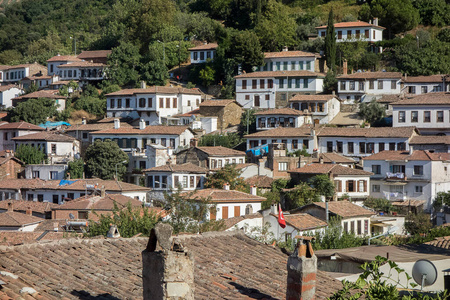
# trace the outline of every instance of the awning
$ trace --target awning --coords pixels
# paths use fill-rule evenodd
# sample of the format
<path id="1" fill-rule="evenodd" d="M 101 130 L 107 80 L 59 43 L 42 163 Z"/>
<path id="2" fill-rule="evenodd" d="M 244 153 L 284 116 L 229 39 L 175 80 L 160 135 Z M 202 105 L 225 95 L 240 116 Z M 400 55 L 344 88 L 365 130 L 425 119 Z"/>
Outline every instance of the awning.
<path id="1" fill-rule="evenodd" d="M 371 223 L 371 225 L 381 227 L 387 227 L 392 226 L 391 224 L 379 223 Z"/>

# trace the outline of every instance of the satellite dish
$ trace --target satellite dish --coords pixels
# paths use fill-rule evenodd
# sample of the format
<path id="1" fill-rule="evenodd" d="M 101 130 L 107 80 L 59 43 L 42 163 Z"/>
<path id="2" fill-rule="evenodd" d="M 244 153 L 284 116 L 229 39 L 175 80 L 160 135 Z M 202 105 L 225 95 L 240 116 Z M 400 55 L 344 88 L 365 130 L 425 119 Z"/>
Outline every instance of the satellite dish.
<path id="1" fill-rule="evenodd" d="M 424 286 L 429 286 L 434 284 L 437 278 L 437 270 L 434 264 L 428 260 L 424 259 L 419 259 L 414 265 L 412 271 L 412 276 L 416 283 L 420 285 L 421 285 L 421 290 L 422 290 Z"/>
<path id="2" fill-rule="evenodd" d="M 70 220 L 71 219 L 75 219 L 74 215 L 71 213 L 69 215 Z"/>

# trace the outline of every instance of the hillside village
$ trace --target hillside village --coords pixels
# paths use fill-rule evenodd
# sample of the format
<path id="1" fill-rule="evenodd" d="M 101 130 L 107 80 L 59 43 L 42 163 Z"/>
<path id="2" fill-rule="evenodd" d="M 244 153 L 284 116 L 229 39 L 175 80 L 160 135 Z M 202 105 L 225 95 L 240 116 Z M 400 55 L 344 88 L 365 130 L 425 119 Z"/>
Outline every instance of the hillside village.
<path id="1" fill-rule="evenodd" d="M 42 0 L 5 3 L 0 6 L 0 231 L 0 296 L 6 299 L 212 299 L 315 299 L 333 299 L 343 288 L 342 279 L 356 281 L 361 263 L 381 263 L 376 255 L 386 256 L 410 273 L 415 260 L 427 259 L 437 264 L 438 280 L 423 290 L 438 298 L 439 292 L 450 287 L 448 280 L 450 239 L 450 5 L 446 1 L 403 0 L 400 6 L 379 1 L 257 1 L 149 1 L 93 1 L 90 5 L 77 3 L 87 19 L 74 24 L 60 8 Z M 57 27 L 54 14 L 60 14 L 67 28 Z M 25 24 L 30 33 L 28 43 L 22 37 Z M 397 288 L 410 287 L 400 282 L 389 282 Z M 42 19 L 51 26 L 42 33 Z M 22 24 L 15 33 L 12 19 Z M 369 297 L 370 287 L 358 287 Z M 294 271 L 299 260 L 303 267 Z"/>

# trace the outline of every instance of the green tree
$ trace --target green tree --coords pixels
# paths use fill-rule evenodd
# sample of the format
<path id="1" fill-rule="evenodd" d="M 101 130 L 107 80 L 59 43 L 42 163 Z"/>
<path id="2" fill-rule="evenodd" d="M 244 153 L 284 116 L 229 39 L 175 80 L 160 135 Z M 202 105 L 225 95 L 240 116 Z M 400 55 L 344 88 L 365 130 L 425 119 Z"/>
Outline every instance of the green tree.
<path id="1" fill-rule="evenodd" d="M 207 65 L 205 65 L 204 68 L 201 69 L 199 75 L 199 79 L 201 79 L 204 86 L 208 86 L 212 84 L 214 82 L 215 78 L 215 71 L 211 66 Z"/>
<path id="2" fill-rule="evenodd" d="M 28 94 L 38 91 L 39 87 L 36 84 L 32 83 L 31 82 L 30 86 L 28 86 L 25 90 L 25 94 Z"/>
<path id="3" fill-rule="evenodd" d="M 116 170 L 118 178 L 122 178 L 126 171 L 126 165 L 128 162 L 128 155 L 120 149 L 116 143 L 108 139 L 103 141 L 97 140 L 86 149 L 85 157 L 87 177 L 97 177 L 105 180 L 114 179 Z"/>
<path id="4" fill-rule="evenodd" d="M 330 69 L 329 69 L 324 79 L 324 83 L 323 87 L 324 89 L 324 93 L 330 94 L 331 93 L 337 91 L 338 80 L 337 79 L 334 71 Z"/>
<path id="5" fill-rule="evenodd" d="M 147 83 L 151 85 L 155 85 L 164 86 L 169 78 L 168 70 L 166 66 L 164 64 L 162 60 L 159 60 L 155 61 L 150 61 L 142 65 L 142 79 L 146 81 Z"/>
<path id="6" fill-rule="evenodd" d="M 249 31 L 247 30 L 243 31 L 234 33 L 231 38 L 231 43 L 226 57 L 233 58 L 237 63 L 241 64 L 243 70 L 247 72 L 252 72 L 254 65 L 258 67 L 264 65 L 264 56 L 258 37 L 255 32 Z"/>
<path id="7" fill-rule="evenodd" d="M 33 164 L 39 164 L 43 163 L 46 158 L 46 156 L 43 151 L 35 147 L 28 145 L 24 144 L 22 145 L 18 145 L 16 149 L 15 156 L 17 158 L 24 162 L 26 165 Z"/>
<path id="8" fill-rule="evenodd" d="M 10 50 L 6 50 L 1 52 L 0 55 L 0 64 L 3 64 L 8 65 L 21 60 L 22 59 L 22 55 L 19 51 L 12 49 Z"/>
<path id="9" fill-rule="evenodd" d="M 112 53 L 108 57 L 108 61 L 109 67 L 107 71 L 108 78 L 115 84 L 122 86 L 135 86 L 139 80 L 139 72 L 138 68 L 140 64 L 141 56 L 139 52 L 139 47 L 129 42 L 121 42 L 119 46 L 112 49 Z"/>
<path id="10" fill-rule="evenodd" d="M 57 108 L 55 104 L 55 100 L 46 98 L 40 98 L 38 99 L 31 99 L 20 103 L 13 109 L 8 109 L 8 118 L 13 122 L 25 121 L 37 125 L 46 122 L 48 118 L 55 116 L 57 112 Z"/>
<path id="11" fill-rule="evenodd" d="M 424 234 L 428 233 L 432 226 L 430 219 L 430 215 L 423 213 L 413 214 L 415 213 L 410 213 L 406 216 L 404 226 L 406 231 L 412 235 L 420 234 Z"/>
<path id="12" fill-rule="evenodd" d="M 356 236 L 354 233 L 349 233 L 344 231 L 341 225 L 341 222 L 339 218 L 331 217 L 328 226 L 324 231 L 317 231 L 314 235 L 316 239 L 312 242 L 313 249 L 317 250 L 326 249 L 341 249 L 361 246 L 366 242 L 366 238 Z"/>
<path id="13" fill-rule="evenodd" d="M 240 128 L 240 132 L 247 134 L 250 134 L 256 132 L 256 116 L 254 115 L 256 111 L 255 109 L 248 109 L 242 114 L 241 119 L 241 121 L 239 126 Z"/>
<path id="14" fill-rule="evenodd" d="M 364 206 L 372 208 L 378 212 L 382 212 L 389 213 L 393 211 L 394 211 L 394 206 L 392 205 L 390 200 L 382 198 L 376 198 L 368 197 L 364 202 Z"/>
<path id="15" fill-rule="evenodd" d="M 347 60 L 349 69 L 358 69 L 364 66 L 361 61 L 365 56 L 367 52 L 368 44 L 367 42 L 359 40 L 348 42 L 340 42 L 337 47 L 337 50 L 340 54 L 340 60 L 341 58 L 340 64 L 342 64 L 342 60 Z"/>
<path id="16" fill-rule="evenodd" d="M 418 10 L 421 20 L 421 24 L 425 25 L 438 26 L 442 27 L 448 25 L 450 22 L 450 4 L 444 0 L 415 0 L 413 3 L 414 7 Z"/>
<path id="17" fill-rule="evenodd" d="M 199 198 L 194 196 L 193 193 L 181 193 L 181 189 L 172 193 L 165 193 L 166 206 L 165 208 L 169 213 L 167 221 L 173 228 L 175 234 L 182 232 L 187 232 L 196 233 L 209 231 L 224 230 L 223 220 L 218 221 L 206 219 L 209 212 L 217 207 L 211 203 L 209 199 Z"/>
<path id="18" fill-rule="evenodd" d="M 438 192 L 434 200 L 433 205 L 434 209 L 437 210 L 441 208 L 441 207 L 445 205 L 450 207 L 450 192 Z"/>
<path id="19" fill-rule="evenodd" d="M 333 197 L 335 193 L 335 187 L 333 183 L 326 173 L 321 175 L 317 175 L 313 177 L 309 180 L 310 185 L 320 194 L 318 195 L 322 195 L 329 199 Z"/>
<path id="20" fill-rule="evenodd" d="M 106 113 L 106 99 L 99 99 L 98 97 L 82 96 L 82 97 L 76 100 L 73 107 L 77 110 L 83 110 L 91 114 L 95 115 L 99 117 L 103 117 Z"/>
<path id="21" fill-rule="evenodd" d="M 326 63 L 328 67 L 328 68 L 333 70 L 335 69 L 336 61 L 336 36 L 334 24 L 334 18 L 333 9 L 331 9 L 328 18 L 328 22 L 325 39 L 325 51 Z"/>
<path id="22" fill-rule="evenodd" d="M 267 199 L 262 203 L 262 209 L 266 209 L 272 207 L 270 206 L 276 203 L 279 203 L 281 198 L 281 191 L 288 186 L 290 180 L 282 178 L 276 180 L 272 182 L 271 190 L 261 195 Z"/>
<path id="23" fill-rule="evenodd" d="M 305 182 L 302 182 L 289 191 L 285 192 L 285 198 L 286 200 L 285 205 L 288 210 L 297 208 L 305 205 L 310 203 L 320 201 L 320 196 L 314 188 L 309 185 Z"/>
<path id="24" fill-rule="evenodd" d="M 227 182 L 230 186 L 230 190 L 237 190 L 245 192 L 249 191 L 249 186 L 240 175 L 241 175 L 242 171 L 237 169 L 234 164 L 229 164 L 213 173 L 208 175 L 205 183 L 205 187 L 210 188 L 222 189 Z"/>
<path id="25" fill-rule="evenodd" d="M 383 106 L 374 100 L 373 100 L 369 103 L 360 103 L 359 108 L 359 112 L 358 114 L 365 120 L 371 124 L 385 117 L 385 110 Z"/>
<path id="26" fill-rule="evenodd" d="M 199 142 L 199 146 L 221 146 L 229 148 L 232 148 L 243 142 L 242 138 L 240 137 L 238 133 L 228 133 L 226 134 L 212 134 L 204 135 L 200 138 Z"/>
<path id="27" fill-rule="evenodd" d="M 81 178 L 83 177 L 84 167 L 84 162 L 82 158 L 78 159 L 76 159 L 68 163 L 68 168 L 66 171 L 66 176 L 67 178 L 70 173 L 70 178 L 73 179 Z"/>

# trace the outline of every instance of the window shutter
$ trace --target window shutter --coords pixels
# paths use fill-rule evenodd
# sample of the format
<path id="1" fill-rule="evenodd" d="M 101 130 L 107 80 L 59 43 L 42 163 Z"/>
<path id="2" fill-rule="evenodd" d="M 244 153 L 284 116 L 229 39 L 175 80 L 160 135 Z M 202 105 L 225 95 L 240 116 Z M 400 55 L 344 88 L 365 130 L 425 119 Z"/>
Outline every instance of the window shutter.
<path id="1" fill-rule="evenodd" d="M 364 180 L 363 182 L 365 183 L 363 183 L 364 187 L 364 192 L 367 192 L 367 181 Z"/>
<path id="2" fill-rule="evenodd" d="M 228 219 L 228 206 L 223 206 L 222 209 L 222 219 Z"/>
<path id="3" fill-rule="evenodd" d="M 340 179 L 338 182 L 338 192 L 342 192 L 342 182 Z"/>
<path id="4" fill-rule="evenodd" d="M 347 179 L 346 184 L 346 192 L 349 192 L 349 182 Z"/>
<path id="5" fill-rule="evenodd" d="M 216 220 L 216 208 L 211 208 L 210 211 L 210 220 Z"/>
<path id="6" fill-rule="evenodd" d="M 234 217 L 237 217 L 241 215 L 240 210 L 240 206 L 235 206 L 234 209 Z"/>
<path id="7" fill-rule="evenodd" d="M 357 190 L 357 186 L 356 185 L 357 181 L 355 180 L 353 180 L 353 192 L 356 192 Z"/>

